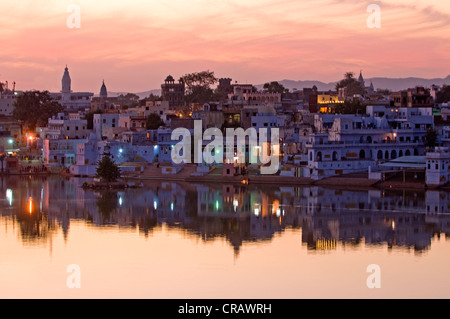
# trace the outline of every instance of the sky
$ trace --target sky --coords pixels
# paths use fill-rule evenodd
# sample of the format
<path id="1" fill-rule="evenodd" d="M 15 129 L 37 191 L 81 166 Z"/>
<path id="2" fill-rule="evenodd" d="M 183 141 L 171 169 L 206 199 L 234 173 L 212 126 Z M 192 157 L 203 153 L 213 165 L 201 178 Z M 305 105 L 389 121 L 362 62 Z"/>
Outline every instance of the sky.
<path id="1" fill-rule="evenodd" d="M 362 70 L 365 78 L 382 76 L 399 78 L 406 77 L 443 78 L 450 74 L 450 0 L 392 0 L 374 1 L 352 0 L 85 0 L 22 0 L 12 1 L 0 0 L 0 81 L 16 82 L 16 90 L 33 89 L 59 91 L 64 68 L 68 65 L 72 81 L 72 90 L 98 93 L 104 79 L 109 91 L 140 92 L 158 88 L 169 73 L 177 79 L 187 73 L 208 70 L 214 71 L 217 77 L 228 77 L 241 83 L 259 84 L 275 80 L 318 80 L 326 82 L 337 81 L 349 70 L 357 74 Z M 371 3 L 380 7 L 380 28 L 369 28 L 366 21 L 373 13 L 366 10 Z M 76 22 L 74 4 L 79 10 L 80 28 L 69 28 L 68 24 Z"/>

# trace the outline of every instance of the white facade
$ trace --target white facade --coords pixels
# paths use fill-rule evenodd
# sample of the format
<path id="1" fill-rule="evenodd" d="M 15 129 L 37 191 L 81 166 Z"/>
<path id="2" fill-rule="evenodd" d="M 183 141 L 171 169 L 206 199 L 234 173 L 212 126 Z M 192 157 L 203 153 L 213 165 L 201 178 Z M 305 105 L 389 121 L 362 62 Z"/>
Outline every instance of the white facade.
<path id="1" fill-rule="evenodd" d="M 434 152 L 428 152 L 426 156 L 427 161 L 426 174 L 426 184 L 432 186 L 440 186 L 450 182 L 450 154 L 448 148 L 443 148 L 437 147 Z"/>
<path id="2" fill-rule="evenodd" d="M 105 132 L 104 132 L 106 128 L 115 128 L 119 127 L 119 114 L 113 113 L 111 114 L 94 114 L 93 119 L 93 131 L 97 138 L 97 139 L 101 140 L 105 134 Z"/>
<path id="3" fill-rule="evenodd" d="M 68 117 L 63 114 L 65 113 L 59 113 L 58 115 L 48 120 L 48 127 L 43 130 L 44 136 L 43 134 L 44 139 L 86 139 L 90 133 L 90 130 L 87 129 L 87 120 L 80 119 L 79 115 L 72 115 Z"/>
<path id="4" fill-rule="evenodd" d="M 45 139 L 43 145 L 43 157 L 44 163 L 48 166 L 53 166 L 68 167 L 76 163 L 77 144 L 85 141 L 78 139 L 71 139 L 67 140 L 63 139 Z"/>
<path id="5" fill-rule="evenodd" d="M 306 146 L 308 154 L 308 165 L 304 171 L 304 175 L 315 179 L 355 172 L 367 172 L 370 166 L 374 167 L 381 163 L 404 156 L 417 155 L 423 154 L 424 150 L 422 139 L 428 129 L 433 128 L 433 117 L 431 108 L 392 108 L 381 106 L 367 106 L 367 116 L 351 115 L 315 115 L 314 124 L 316 133 L 310 135 Z"/>
<path id="6" fill-rule="evenodd" d="M 11 94 L 0 94 L 0 115 L 8 116 L 12 116 L 13 114 L 14 109 L 14 105 L 16 98 L 17 94 L 11 92 Z"/>

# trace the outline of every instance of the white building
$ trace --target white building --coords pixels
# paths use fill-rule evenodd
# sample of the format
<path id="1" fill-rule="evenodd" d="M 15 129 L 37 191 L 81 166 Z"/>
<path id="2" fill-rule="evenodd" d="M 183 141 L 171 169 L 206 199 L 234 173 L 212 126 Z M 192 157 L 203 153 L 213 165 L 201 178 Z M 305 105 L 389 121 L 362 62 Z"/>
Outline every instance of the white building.
<path id="1" fill-rule="evenodd" d="M 436 147 L 434 152 L 427 152 L 426 157 L 427 162 L 426 173 L 426 184 L 429 186 L 440 186 L 446 184 L 450 181 L 450 153 L 448 148 Z"/>
<path id="2" fill-rule="evenodd" d="M 114 128 L 119 127 L 119 116 L 121 116 L 117 113 L 108 113 L 106 114 L 94 114 L 93 119 L 93 131 L 97 138 L 97 139 L 101 140 L 105 136 L 104 132 L 106 128 Z"/>
<path id="3" fill-rule="evenodd" d="M 319 114 L 315 115 L 314 124 L 316 132 L 309 136 L 309 141 L 306 145 L 308 156 L 308 165 L 304 172 L 304 176 L 315 179 L 355 172 L 367 172 L 370 165 L 374 167 L 383 162 L 404 156 L 419 155 L 424 154 L 424 146 L 422 139 L 428 129 L 433 128 L 433 117 L 431 108 L 393 108 L 381 106 L 367 106 L 367 115 L 363 116 L 355 115 L 341 115 Z"/>
<path id="4" fill-rule="evenodd" d="M 10 91 L 5 92 L 7 93 L 1 93 L 0 96 L 0 115 L 7 116 L 12 116 L 13 114 L 14 109 L 14 105 L 18 92 Z"/>
<path id="5" fill-rule="evenodd" d="M 71 114 L 68 116 L 64 115 L 64 113 L 58 113 L 58 115 L 53 117 L 48 120 L 48 124 L 47 128 L 43 129 L 43 135 L 44 139 L 86 139 L 91 131 L 87 129 L 87 120 L 80 118 L 79 114 Z"/>

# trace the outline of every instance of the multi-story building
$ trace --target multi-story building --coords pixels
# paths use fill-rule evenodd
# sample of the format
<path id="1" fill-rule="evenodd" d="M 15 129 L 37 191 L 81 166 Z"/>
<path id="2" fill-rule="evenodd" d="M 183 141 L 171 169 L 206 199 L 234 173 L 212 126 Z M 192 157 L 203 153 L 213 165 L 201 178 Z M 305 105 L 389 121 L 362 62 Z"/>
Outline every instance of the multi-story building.
<path id="1" fill-rule="evenodd" d="M 43 131 L 43 138 L 52 140 L 59 139 L 83 139 L 87 138 L 91 131 L 87 129 L 87 120 L 80 118 L 79 114 L 74 114 L 67 116 L 63 113 L 59 113 L 58 115 L 53 117 L 48 120 L 48 126 Z"/>
<path id="2" fill-rule="evenodd" d="M 12 116 L 13 114 L 14 108 L 14 104 L 17 97 L 20 92 L 16 92 L 15 90 L 4 90 L 0 91 L 0 115 L 7 116 Z M 0 86 L 2 85 L 0 82 Z"/>
<path id="3" fill-rule="evenodd" d="M 380 163 L 404 156 L 423 155 L 425 148 L 422 140 L 429 129 L 433 127 L 433 117 L 431 108 L 394 108 L 379 106 L 367 106 L 367 115 L 363 116 L 355 115 L 316 115 L 314 125 L 317 132 L 309 135 L 309 141 L 306 145 L 308 156 L 308 165 L 304 172 L 304 176 L 319 179 L 329 176 L 355 172 L 366 172 L 370 166 L 374 167 Z"/>
<path id="4" fill-rule="evenodd" d="M 181 78 L 177 84 L 173 78 L 170 74 L 161 86 L 161 93 L 162 101 L 166 101 L 169 102 L 169 107 L 171 108 L 184 105 L 185 85 Z"/>
<path id="5" fill-rule="evenodd" d="M 107 128 L 114 128 L 119 127 L 119 113 L 108 113 L 104 114 L 94 114 L 93 119 L 93 131 L 97 138 L 97 139 L 101 140 L 105 135 L 106 137 L 105 130 Z"/>
<path id="6" fill-rule="evenodd" d="M 392 97 L 394 101 L 394 107 L 432 107 L 433 103 L 433 99 L 431 95 L 430 90 L 423 87 L 417 87 L 415 88 L 401 91 L 392 93 Z"/>

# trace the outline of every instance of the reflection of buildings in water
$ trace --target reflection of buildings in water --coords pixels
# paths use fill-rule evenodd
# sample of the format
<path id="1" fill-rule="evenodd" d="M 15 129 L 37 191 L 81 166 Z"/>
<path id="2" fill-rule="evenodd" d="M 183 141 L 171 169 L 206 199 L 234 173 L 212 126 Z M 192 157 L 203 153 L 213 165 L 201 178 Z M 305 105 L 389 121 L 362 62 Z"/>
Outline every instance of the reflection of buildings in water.
<path id="1" fill-rule="evenodd" d="M 234 248 L 236 254 L 244 242 L 270 240 L 278 232 L 282 232 L 287 228 L 302 227 L 302 240 L 309 249 L 333 249 L 342 244 L 358 245 L 363 242 L 370 245 L 385 244 L 389 247 L 412 247 L 416 250 L 428 249 L 434 235 L 442 233 L 449 234 L 450 217 L 444 214 L 450 206 L 449 193 L 431 190 L 426 192 L 389 190 L 350 191 L 312 187 L 270 187 L 230 185 L 192 185 L 186 187 L 176 183 L 159 182 L 144 188 L 116 192 L 109 199 L 101 194 L 81 189 L 82 179 L 10 177 L 1 179 L 1 214 L 15 216 L 21 227 L 21 235 L 25 242 L 46 238 L 59 227 L 67 239 L 71 221 L 80 220 L 98 226 L 110 224 L 132 229 L 137 228 L 146 236 L 162 224 L 182 229 L 203 239 L 225 238 Z M 32 214 L 26 214 L 31 199 Z"/>
<path id="2" fill-rule="evenodd" d="M 42 190 L 42 186 L 43 177 L 33 177 L 23 176 L 14 178 L 0 178 L 0 200 L 1 204 L 0 211 L 0 216 L 9 216 L 5 223 L 12 219 L 13 227 L 19 227 L 20 236 L 24 244 L 45 244 L 57 232 L 57 228 L 55 222 L 49 218 L 48 211 L 43 207 L 42 202 L 43 195 Z"/>

